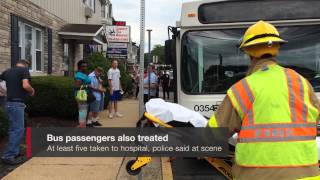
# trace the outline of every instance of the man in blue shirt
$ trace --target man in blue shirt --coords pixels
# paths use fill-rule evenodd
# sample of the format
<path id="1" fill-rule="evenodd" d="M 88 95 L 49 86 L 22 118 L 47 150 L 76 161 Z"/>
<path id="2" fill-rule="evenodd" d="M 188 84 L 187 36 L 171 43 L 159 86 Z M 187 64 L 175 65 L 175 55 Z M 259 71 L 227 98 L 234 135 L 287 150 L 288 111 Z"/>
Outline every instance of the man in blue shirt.
<path id="1" fill-rule="evenodd" d="M 102 126 L 101 123 L 98 122 L 98 117 L 99 113 L 101 110 L 100 108 L 101 102 L 103 99 L 103 94 L 106 90 L 103 88 L 101 83 L 100 82 L 100 76 L 102 75 L 103 71 L 104 70 L 100 67 L 97 67 L 93 73 L 89 74 L 89 78 L 91 79 L 91 86 L 93 91 L 93 95 L 94 95 L 96 99 L 94 102 L 90 103 L 89 108 L 90 112 L 89 117 L 87 124 L 88 125 L 98 126 Z"/>
<path id="2" fill-rule="evenodd" d="M 150 65 L 150 67 L 148 67 L 148 73 L 145 74 L 144 81 L 144 103 L 148 102 L 148 100 L 149 100 L 156 97 L 156 91 L 158 84 L 158 78 L 156 74 L 154 73 L 155 69 L 154 65 Z M 150 78 L 150 87 L 149 84 L 149 76 Z"/>

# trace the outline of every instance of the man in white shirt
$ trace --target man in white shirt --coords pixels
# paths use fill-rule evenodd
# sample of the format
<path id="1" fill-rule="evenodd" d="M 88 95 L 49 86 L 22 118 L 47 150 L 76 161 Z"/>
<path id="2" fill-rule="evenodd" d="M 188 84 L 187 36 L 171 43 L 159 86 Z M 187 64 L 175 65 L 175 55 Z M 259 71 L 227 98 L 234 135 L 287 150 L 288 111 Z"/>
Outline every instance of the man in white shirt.
<path id="1" fill-rule="evenodd" d="M 158 84 L 157 86 L 158 81 L 158 77 L 157 76 L 154 72 L 154 67 L 152 64 L 149 68 L 149 74 L 147 73 L 145 73 L 144 82 L 144 103 L 145 103 L 149 100 L 156 97 L 156 91 Z M 149 76 L 150 78 L 150 88 L 149 85 Z M 149 87 L 150 89 L 150 98 L 149 95 Z"/>
<path id="2" fill-rule="evenodd" d="M 123 115 L 118 112 L 118 101 L 119 101 L 121 97 L 122 89 L 120 81 L 120 77 L 121 77 L 120 71 L 118 68 L 118 62 L 117 60 L 113 60 L 112 64 L 112 68 L 109 69 L 108 74 L 108 79 L 110 90 L 110 95 L 109 112 L 109 118 L 111 118 L 111 120 L 114 116 L 119 117 L 123 117 Z M 114 108 L 114 114 L 113 111 L 113 106 Z"/>

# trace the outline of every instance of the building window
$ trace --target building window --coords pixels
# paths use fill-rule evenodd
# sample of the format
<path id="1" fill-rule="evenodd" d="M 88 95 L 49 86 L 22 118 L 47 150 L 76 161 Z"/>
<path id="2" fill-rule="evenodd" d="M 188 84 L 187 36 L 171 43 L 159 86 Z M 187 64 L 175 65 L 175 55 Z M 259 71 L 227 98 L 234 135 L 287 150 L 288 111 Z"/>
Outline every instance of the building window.
<path id="1" fill-rule="evenodd" d="M 18 26 L 18 31 L 19 45 L 19 53 L 18 51 L 19 54 L 18 56 L 20 60 L 22 56 L 21 55 L 22 50 L 21 52 L 22 45 L 22 41 L 21 34 L 22 30 L 21 32 L 21 23 L 19 23 Z"/>
<path id="2" fill-rule="evenodd" d="M 30 25 L 26 24 L 22 22 L 19 22 L 19 53 L 19 58 L 28 60 L 30 63 L 30 71 L 42 71 L 42 67 L 43 63 L 42 59 L 43 55 L 42 50 L 43 52 L 43 38 L 41 29 L 36 28 Z"/>
<path id="3" fill-rule="evenodd" d="M 111 13 L 112 5 L 110 4 L 105 5 L 103 8 L 102 7 L 103 11 L 104 16 L 102 17 L 109 19 L 107 18 L 111 18 L 113 16 L 111 15 L 112 11 Z"/>
<path id="4" fill-rule="evenodd" d="M 41 71 L 42 69 L 42 34 L 41 30 L 37 29 L 35 30 L 36 36 L 36 46 L 35 50 L 36 54 L 35 59 L 36 57 L 36 68 L 35 66 L 36 71 Z"/>
<path id="5" fill-rule="evenodd" d="M 84 3 L 94 11 L 95 11 L 95 0 L 84 0 Z"/>
<path id="6" fill-rule="evenodd" d="M 101 16 L 102 18 L 106 18 L 106 7 L 108 6 L 102 6 L 101 9 Z"/>
<path id="7" fill-rule="evenodd" d="M 64 54 L 63 61 L 64 64 L 63 65 L 64 67 L 62 68 L 66 71 L 68 70 L 69 60 L 69 45 L 68 43 L 64 43 L 63 54 Z"/>
<path id="8" fill-rule="evenodd" d="M 67 76 L 68 76 L 69 70 L 70 70 L 69 68 L 70 52 L 69 45 L 68 43 L 64 43 L 63 50 L 63 65 L 62 70 L 64 71 L 64 75 Z"/>
<path id="9" fill-rule="evenodd" d="M 27 25 L 25 25 L 24 38 L 24 59 L 25 59 L 29 60 L 31 64 L 30 66 L 32 67 L 33 64 L 32 59 L 33 59 L 32 54 L 32 47 L 33 49 L 32 44 L 33 46 L 32 41 L 32 27 Z"/>
<path id="10" fill-rule="evenodd" d="M 108 9 L 108 18 L 112 18 L 113 13 L 112 12 L 112 4 L 109 4 Z"/>
<path id="11" fill-rule="evenodd" d="M 67 60 L 69 56 L 69 44 L 68 43 L 64 43 L 64 56 L 65 62 L 68 62 L 68 60 Z"/>

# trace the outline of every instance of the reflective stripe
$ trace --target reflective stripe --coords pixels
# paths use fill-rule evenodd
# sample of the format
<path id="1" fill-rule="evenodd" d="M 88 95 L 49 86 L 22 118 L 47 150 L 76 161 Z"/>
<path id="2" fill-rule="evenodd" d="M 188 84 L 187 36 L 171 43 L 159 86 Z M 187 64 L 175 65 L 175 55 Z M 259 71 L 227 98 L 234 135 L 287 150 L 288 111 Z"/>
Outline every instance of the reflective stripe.
<path id="1" fill-rule="evenodd" d="M 312 124 L 257 124 L 253 126 L 244 126 L 240 129 L 243 130 L 250 130 L 266 128 L 295 128 L 302 127 L 300 128 L 307 127 L 305 128 L 311 127 L 315 127 L 316 129 L 317 125 L 314 123 L 310 123 Z"/>
<path id="2" fill-rule="evenodd" d="M 248 125 L 253 125 L 254 123 L 254 119 L 253 108 L 251 108 L 247 114 L 247 115 L 244 120 L 245 121 L 249 122 L 248 123 Z"/>
<path id="3" fill-rule="evenodd" d="M 249 87 L 248 83 L 246 79 L 243 79 L 241 82 L 249 98 L 250 102 L 249 108 L 247 112 L 247 119 L 245 119 L 246 122 L 246 120 L 248 121 L 248 125 L 253 125 L 254 123 L 253 109 L 252 105 L 254 101 L 254 97 Z"/>
<path id="4" fill-rule="evenodd" d="M 251 104 L 254 102 L 254 98 L 249 86 L 247 80 L 245 79 L 244 78 L 241 82 L 244 87 L 247 94 L 250 100 Z"/>
<path id="5" fill-rule="evenodd" d="M 285 69 L 285 71 L 288 81 L 289 98 L 290 104 L 291 118 L 294 123 L 306 123 L 307 121 L 307 107 L 305 103 L 304 94 L 305 96 L 304 87 L 301 78 L 297 73 L 290 69 Z"/>
<path id="6" fill-rule="evenodd" d="M 246 109 L 244 105 L 244 101 L 243 103 L 241 96 L 240 98 L 239 92 L 236 90 L 235 86 L 232 86 L 231 91 L 232 89 L 233 94 L 234 94 L 239 105 L 241 110 L 245 116 L 247 110 Z"/>
<path id="7" fill-rule="evenodd" d="M 314 136 L 298 136 L 296 137 L 291 137 L 275 138 L 244 138 L 238 139 L 238 142 L 241 143 L 260 142 L 274 142 L 291 141 L 300 141 L 311 140 L 315 140 L 316 137 Z"/>
<path id="8" fill-rule="evenodd" d="M 301 77 L 299 75 L 298 80 L 298 81 L 300 89 L 300 99 L 302 103 L 302 113 L 301 111 L 302 115 L 303 121 L 305 123 L 307 123 L 307 110 L 308 112 L 307 107 L 305 101 L 304 94 L 305 96 L 304 88 Z"/>
<path id="9" fill-rule="evenodd" d="M 296 112 L 294 108 L 295 106 L 294 107 L 295 103 L 294 94 L 292 88 L 293 84 L 292 86 L 292 79 L 288 72 L 288 69 L 285 69 L 286 74 L 288 83 L 289 99 L 290 110 L 291 114 L 291 118 L 293 122 L 296 122 L 296 116 L 295 112 Z"/>
<path id="10" fill-rule="evenodd" d="M 254 122 L 254 118 L 253 113 L 252 106 L 254 102 L 254 96 L 250 88 L 246 79 L 243 79 L 232 87 L 231 89 L 236 98 L 237 101 L 242 111 L 244 116 L 243 118 L 245 122 L 243 123 L 245 124 L 252 125 Z"/>
<path id="11" fill-rule="evenodd" d="M 256 138 L 261 137 L 259 138 L 267 137 L 271 137 L 269 136 L 275 137 L 302 136 L 306 135 L 315 136 L 317 135 L 317 129 L 314 127 L 305 127 L 301 128 L 300 127 L 296 128 L 270 128 L 256 129 L 252 130 L 252 129 L 245 130 L 241 130 L 239 134 L 239 138 Z"/>
<path id="12" fill-rule="evenodd" d="M 283 141 L 284 138 L 297 138 L 305 136 L 311 136 L 315 138 L 317 134 L 317 129 L 315 125 L 311 127 L 293 127 L 287 128 L 289 127 L 275 128 L 271 128 L 269 127 L 257 129 L 245 129 L 247 130 L 242 129 L 239 134 L 239 140 L 243 139 L 247 139 L 248 142 L 250 138 L 254 141 L 252 142 L 257 142 L 258 140 L 256 139 L 260 139 L 262 143 L 263 142 L 265 138 L 271 138 L 274 140 L 279 141 Z"/>
<path id="13" fill-rule="evenodd" d="M 238 101 L 235 96 L 234 91 L 233 93 L 232 88 L 230 88 L 227 92 L 227 96 L 229 99 L 231 103 L 233 108 L 235 108 L 236 112 L 237 111 L 240 118 L 243 119 L 244 115 L 242 110 L 238 102 Z"/>

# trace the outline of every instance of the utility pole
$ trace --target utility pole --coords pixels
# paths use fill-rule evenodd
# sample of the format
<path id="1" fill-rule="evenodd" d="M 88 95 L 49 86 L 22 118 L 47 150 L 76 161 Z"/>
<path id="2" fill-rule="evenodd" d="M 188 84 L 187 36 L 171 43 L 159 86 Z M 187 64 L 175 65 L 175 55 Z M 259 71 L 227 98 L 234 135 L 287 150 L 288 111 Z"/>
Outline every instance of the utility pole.
<path id="1" fill-rule="evenodd" d="M 144 101 L 143 103 L 144 95 L 143 91 L 144 89 L 144 50 L 145 32 L 145 0 L 141 0 L 140 3 L 141 3 L 140 6 L 140 76 L 139 95 L 139 117 L 142 117 L 144 112 Z"/>
<path id="2" fill-rule="evenodd" d="M 151 74 L 151 70 L 150 63 L 152 62 L 151 49 L 151 34 L 152 30 L 150 29 L 146 30 L 148 31 L 148 73 L 147 71 L 148 75 L 148 100 L 150 100 L 150 89 L 151 91 L 150 87 L 151 83 L 150 82 Z"/>

